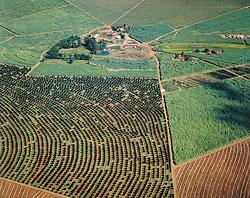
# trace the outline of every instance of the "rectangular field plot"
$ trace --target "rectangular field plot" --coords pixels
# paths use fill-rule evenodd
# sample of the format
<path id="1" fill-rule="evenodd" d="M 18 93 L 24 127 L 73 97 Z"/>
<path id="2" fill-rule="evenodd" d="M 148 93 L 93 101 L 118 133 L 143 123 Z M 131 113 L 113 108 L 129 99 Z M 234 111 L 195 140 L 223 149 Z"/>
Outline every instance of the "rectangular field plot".
<path id="1" fill-rule="evenodd" d="M 141 42 L 145 42 L 153 40 L 157 38 L 174 30 L 173 28 L 168 25 L 164 24 L 152 24 L 150 25 L 130 25 L 130 37 L 131 37 L 136 40 Z"/>
<path id="2" fill-rule="evenodd" d="M 249 0 L 245 1 L 241 0 L 220 0 L 222 1 L 212 0 L 209 1 L 205 0 L 198 1 L 180 0 L 153 0 L 155 1 L 149 0 L 145 0 L 141 5 L 134 9 L 131 13 L 127 15 L 116 23 L 121 24 L 125 23 L 128 24 L 149 24 L 162 23 L 169 24 L 175 28 L 179 28 L 205 19 L 210 18 L 223 13 L 245 6 L 250 3 Z"/>
<path id="3" fill-rule="evenodd" d="M 238 78 L 215 83 L 208 83 L 202 86 L 195 87 L 167 94 L 166 97 L 172 131 L 174 154 L 175 163 L 180 163 L 191 158 L 195 157 L 220 147 L 221 146 L 249 135 L 250 127 L 249 123 L 250 111 L 249 105 L 250 99 L 249 95 L 250 91 L 250 81 L 245 79 Z"/>
<path id="4" fill-rule="evenodd" d="M 192 61 L 182 62 L 177 60 L 173 60 L 173 54 L 163 53 L 159 54 L 158 55 L 158 59 L 159 57 L 161 72 L 163 81 L 164 80 L 168 80 L 175 77 L 192 74 L 193 73 L 203 72 L 214 68 L 214 65 L 202 61 L 196 60 L 197 61 Z"/>
<path id="5" fill-rule="evenodd" d="M 0 66 L 0 103 L 1 107 L 0 116 L 0 140 L 1 155 L 0 160 L 0 176 L 37 187 L 68 196 L 85 197 L 116 197 L 120 196 L 127 197 L 173 197 L 173 189 L 169 148 L 168 147 L 168 139 L 158 81 L 153 79 L 128 78 L 78 77 L 37 77 L 23 76 L 31 68 L 19 68 L 12 66 Z"/>
<path id="6" fill-rule="evenodd" d="M 69 4 L 64 1 L 58 0 L 38 0 L 40 1 L 34 0 L 1 0 L 0 5 L 0 23 L 4 23 L 13 20 L 19 19 L 20 17 L 24 17 L 29 15 L 33 15 L 50 9 L 55 9 L 53 8 L 63 6 Z"/>
<path id="7" fill-rule="evenodd" d="M 94 19 L 89 16 L 85 13 L 70 5 L 68 6 L 45 11 L 29 16 L 29 15 L 14 21 L 11 21 L 3 25 L 8 28 L 21 35 L 26 34 L 32 34 L 42 32 L 50 32 L 64 30 L 69 30 L 82 28 L 86 28 L 87 32 L 101 24 Z"/>
<path id="8" fill-rule="evenodd" d="M 36 68 L 31 74 L 34 76 L 100 76 L 105 77 L 103 76 L 109 77 L 113 76 L 120 77 L 127 77 L 148 78 L 152 78 L 156 79 L 157 77 L 157 73 L 155 69 L 151 70 L 146 70 L 140 69 L 136 70 L 130 69 L 111 69 L 98 65 L 92 64 L 88 64 L 88 62 L 84 61 L 74 61 L 74 63 L 73 64 L 69 64 L 64 61 L 58 60 L 48 60 L 43 63 Z"/>

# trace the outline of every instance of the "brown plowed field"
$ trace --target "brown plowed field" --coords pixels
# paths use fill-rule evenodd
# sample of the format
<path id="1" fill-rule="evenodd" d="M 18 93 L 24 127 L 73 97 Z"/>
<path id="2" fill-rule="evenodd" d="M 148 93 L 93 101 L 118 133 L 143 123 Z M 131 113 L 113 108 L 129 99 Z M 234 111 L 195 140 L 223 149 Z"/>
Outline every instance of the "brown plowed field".
<path id="1" fill-rule="evenodd" d="M 211 198 L 250 198 L 250 137 L 248 139 L 234 144 L 226 148 L 217 151 L 211 154 L 186 163 L 175 167 L 173 173 L 175 178 L 175 182 L 176 194 L 178 198 Z"/>
<path id="2" fill-rule="evenodd" d="M 0 178 L 0 198 L 63 198 L 64 196 L 57 195 L 49 192 L 44 191 L 46 190 L 41 190 L 33 187 L 12 181 L 2 178 Z"/>

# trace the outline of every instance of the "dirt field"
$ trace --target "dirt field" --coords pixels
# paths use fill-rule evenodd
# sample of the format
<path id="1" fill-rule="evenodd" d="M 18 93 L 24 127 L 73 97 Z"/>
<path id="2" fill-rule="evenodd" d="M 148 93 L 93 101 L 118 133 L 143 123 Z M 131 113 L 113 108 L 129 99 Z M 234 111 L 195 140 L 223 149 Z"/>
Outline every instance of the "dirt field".
<path id="1" fill-rule="evenodd" d="M 211 154 L 186 163 L 175 167 L 173 171 L 174 175 L 175 181 L 176 194 L 178 198 L 186 198 L 184 197 L 193 198 L 205 198 L 209 197 L 218 198 L 234 198 L 238 197 L 241 198 L 245 198 L 250 197 L 250 165 L 250 137 L 248 139 L 231 145 L 231 146 L 219 150 Z"/>
<path id="2" fill-rule="evenodd" d="M 0 197 L 3 198 L 61 198 L 65 197 L 63 196 L 48 192 L 49 191 L 42 190 L 26 185 L 3 178 L 0 178 Z"/>

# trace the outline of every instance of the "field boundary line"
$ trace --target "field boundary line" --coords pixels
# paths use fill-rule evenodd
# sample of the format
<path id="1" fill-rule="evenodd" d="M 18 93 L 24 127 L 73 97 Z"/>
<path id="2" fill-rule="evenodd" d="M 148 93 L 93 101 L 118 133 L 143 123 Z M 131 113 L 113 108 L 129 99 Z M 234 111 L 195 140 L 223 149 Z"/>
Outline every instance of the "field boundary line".
<path id="1" fill-rule="evenodd" d="M 170 125 L 169 115 L 167 111 L 167 105 L 165 96 L 163 92 L 164 89 L 161 80 L 161 75 L 160 62 L 154 52 L 154 58 L 156 61 L 156 62 L 158 81 L 160 89 L 161 99 L 162 103 L 162 107 L 165 119 L 165 123 L 163 123 L 166 128 L 167 136 L 167 148 L 169 152 L 170 162 L 170 173 L 172 177 L 172 181 L 174 194 L 174 197 L 177 197 L 176 184 L 176 179 L 173 173 L 173 170 L 175 167 L 174 161 L 172 137 Z"/>
<path id="2" fill-rule="evenodd" d="M 39 188 L 29 185 L 19 182 L 12 180 L 2 177 L 0 177 L 0 181 L 5 182 L 12 184 L 14 184 L 18 185 L 22 187 L 25 187 L 29 189 L 33 189 L 38 191 L 43 192 L 50 195 L 63 198 L 69 198 L 63 195 L 59 194 L 49 191 Z M 1 189 L 0 191 L 1 193 Z"/>
<path id="3" fill-rule="evenodd" d="M 243 137 L 237 140 L 233 141 L 230 144 L 230 142 L 218 148 L 201 155 L 197 157 L 195 157 L 191 159 L 187 160 L 182 163 L 175 165 L 174 164 L 175 168 L 181 167 L 196 161 L 208 156 L 216 153 L 223 150 L 233 146 L 241 143 L 247 141 L 245 142 L 250 141 L 250 136 L 246 136 L 244 137 Z"/>
<path id="4" fill-rule="evenodd" d="M 123 14 L 116 19 L 112 22 L 109 24 L 111 26 L 121 19 L 125 16 L 131 12 L 145 1 L 146 0 L 143 0 L 141 1 L 132 7 Z"/>
<path id="5" fill-rule="evenodd" d="M 34 15 L 49 11 L 50 10 L 58 9 L 70 6 L 70 4 L 66 4 L 68 5 L 64 5 L 56 7 L 52 7 L 48 9 L 39 11 L 34 13 L 19 17 L 18 18 L 14 18 L 8 21 L 1 23 L 0 24 L 0 25 L 7 24 L 11 22 L 16 21 L 20 19 L 26 18 L 27 17 L 34 16 Z"/>
<path id="6" fill-rule="evenodd" d="M 72 2 L 68 0 L 66 0 L 64 1 L 70 4 L 81 11 L 85 13 L 92 18 L 100 22 L 101 24 L 106 25 L 103 21 L 99 19 L 85 10 L 81 8 Z"/>
<path id="7" fill-rule="evenodd" d="M 35 33 L 23 34 L 16 37 L 20 37 L 33 36 L 36 36 L 46 34 L 60 33 L 65 32 L 75 31 L 87 29 L 85 28 L 78 28 L 74 29 L 74 28 L 72 29 L 66 29 L 60 30 L 56 30 L 45 32 L 39 32 Z"/>
<path id="8" fill-rule="evenodd" d="M 19 34 L 4 26 L 0 24 L 0 28 L 1 28 L 15 36 L 18 36 Z"/>

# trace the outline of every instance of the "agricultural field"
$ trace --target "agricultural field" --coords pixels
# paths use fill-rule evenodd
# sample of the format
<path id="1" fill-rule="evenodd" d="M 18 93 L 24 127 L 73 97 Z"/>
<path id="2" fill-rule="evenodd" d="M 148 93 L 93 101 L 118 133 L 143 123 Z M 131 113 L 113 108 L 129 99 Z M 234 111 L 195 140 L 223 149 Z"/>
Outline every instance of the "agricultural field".
<path id="1" fill-rule="evenodd" d="M 180 62 L 175 60 L 173 60 L 173 54 L 165 53 L 161 53 L 157 55 L 157 56 L 159 60 L 161 68 L 161 72 L 162 80 L 168 80 L 174 77 L 180 77 L 178 76 L 188 75 L 194 73 L 202 72 L 210 70 L 215 68 L 216 67 L 212 64 L 205 62 L 201 60 L 191 61 L 184 62 Z"/>
<path id="2" fill-rule="evenodd" d="M 164 124 L 165 120 L 162 107 L 158 81 L 153 79 L 127 78 L 77 77 L 36 77 L 24 76 L 31 69 L 1 65 L 0 70 L 2 75 L 0 79 L 0 102 L 1 106 L 0 117 L 2 132 L 0 136 L 1 147 L 0 168 L 0 176 L 67 196 L 76 197 L 105 197 L 110 196 L 157 197 L 173 197 L 173 189 L 170 158 L 168 143 L 167 129 Z"/>
<path id="3" fill-rule="evenodd" d="M 106 0 L 71 0 L 71 2 L 78 6 L 85 11 L 92 15 L 93 15 L 104 23 L 109 24 L 116 20 L 116 19 L 122 15 L 128 10 L 132 8 L 137 5 L 140 1 L 141 0 L 118 0 L 114 1 Z"/>
<path id="4" fill-rule="evenodd" d="M 52 193 L 48 191 L 43 190 L 29 186 L 30 185 L 25 185 L 21 183 L 15 182 L 4 178 L 0 178 L 0 185 L 1 189 L 0 193 L 0 197 L 28 197 L 37 197 L 56 198 L 66 198 L 63 196 L 61 196 L 57 194 Z"/>
<path id="5" fill-rule="evenodd" d="M 20 5 L 9 5 L 9 11 L 3 12 L 0 13 L 0 19 L 2 19 L 0 25 L 9 30 L 13 37 L 9 41 L 5 42 L 0 45 L 0 62 L 10 64 L 14 64 L 26 66 L 31 66 L 35 64 L 40 60 L 40 56 L 46 51 L 55 43 L 63 38 L 71 35 L 80 34 L 80 35 L 85 34 L 94 28 L 102 24 L 77 8 L 70 4 L 65 2 L 56 0 L 57 1 L 42 0 L 44 1 L 26 1 L 23 3 L 19 1 Z"/>
<path id="6" fill-rule="evenodd" d="M 249 131 L 250 127 L 249 122 L 250 112 L 249 105 L 250 99 L 249 95 L 250 87 L 250 80 L 238 78 L 215 83 L 208 83 L 202 86 L 194 87 L 184 90 L 168 93 L 166 97 L 172 132 L 174 157 L 176 163 L 178 164 L 182 162 L 208 152 L 233 141 L 239 139 L 249 136 Z"/>
<path id="7" fill-rule="evenodd" d="M 249 172 L 250 98 L 250 0 L 115 0 L 0 0 L 0 159 L 0 197 L 131 197 L 206 198 L 211 197 L 222 198 L 250 197 Z"/>
<path id="8" fill-rule="evenodd" d="M 90 76 L 113 77 L 111 76 L 118 77 L 124 77 L 145 78 L 152 78 L 156 79 L 157 77 L 157 73 L 155 69 L 145 70 L 137 69 L 139 70 L 127 69 L 123 69 L 125 68 L 119 69 L 120 68 L 115 69 L 111 69 L 94 63 L 89 65 L 88 61 L 74 61 L 74 63 L 69 65 L 69 64 L 64 61 L 58 60 L 46 60 L 45 62 L 41 64 L 31 72 L 32 77 L 33 76 Z"/>
<path id="9" fill-rule="evenodd" d="M 144 70 L 154 70 L 156 75 L 156 64 L 154 59 L 148 60 L 143 59 L 141 60 L 132 60 L 134 59 L 129 60 L 109 58 L 97 58 L 93 60 L 94 63 L 99 64 L 111 69 L 125 69 Z"/>
<path id="10" fill-rule="evenodd" d="M 155 0 L 153 1 L 149 0 L 145 0 L 136 8 L 128 15 L 127 15 L 118 21 L 117 24 L 124 24 L 122 23 L 131 24 L 138 24 L 142 25 L 149 24 L 165 23 L 175 28 L 180 28 L 187 25 L 207 19 L 223 13 L 227 12 L 246 6 L 250 4 L 250 0 L 219 0 L 221 1 L 213 0 L 208 1 L 206 0 L 197 1 L 183 0 L 167 0 L 169 1 L 161 0 Z"/>
<path id="11" fill-rule="evenodd" d="M 195 160 L 175 167 L 173 173 L 176 180 L 176 195 L 179 197 L 186 198 L 190 197 L 195 198 L 205 197 L 226 198 L 242 197 L 246 198 L 250 196 L 249 184 L 250 178 L 249 172 L 250 154 L 249 148 L 250 140 L 248 137 L 246 140 L 240 141 L 223 148 L 215 152 L 208 155 Z"/>
<path id="12" fill-rule="evenodd" d="M 149 25 L 131 25 L 130 28 L 130 36 L 138 41 L 143 42 L 151 41 L 155 39 L 172 31 L 173 31 L 173 28 L 165 24 L 153 24 Z"/>

